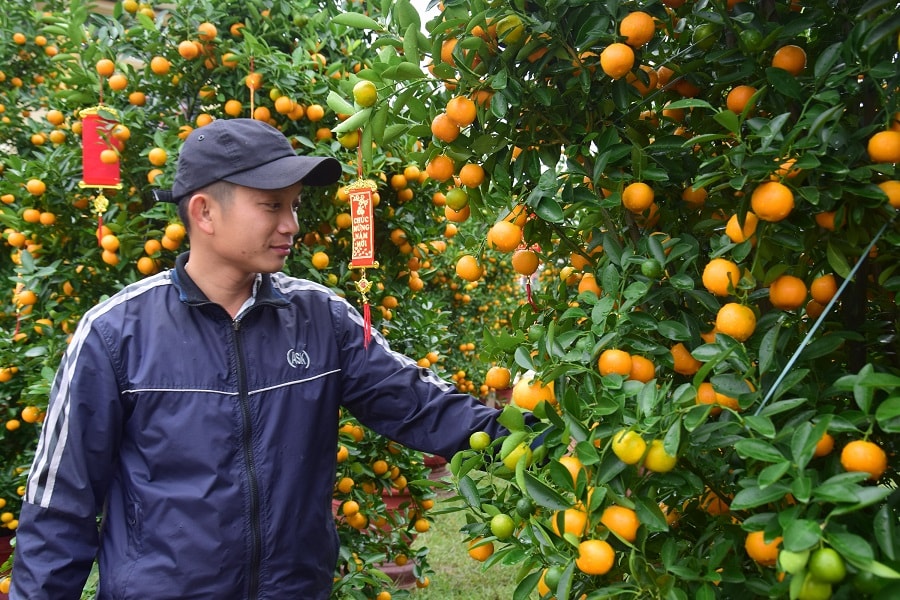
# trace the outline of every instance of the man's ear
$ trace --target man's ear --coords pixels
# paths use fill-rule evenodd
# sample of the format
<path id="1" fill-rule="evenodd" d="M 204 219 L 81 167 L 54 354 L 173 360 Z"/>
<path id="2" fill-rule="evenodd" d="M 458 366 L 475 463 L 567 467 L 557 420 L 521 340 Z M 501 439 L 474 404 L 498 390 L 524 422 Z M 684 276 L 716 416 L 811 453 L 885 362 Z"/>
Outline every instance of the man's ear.
<path id="1" fill-rule="evenodd" d="M 198 192 L 191 196 L 188 202 L 188 215 L 193 229 L 211 235 L 214 231 L 212 214 L 215 209 L 212 197 L 202 192 Z"/>

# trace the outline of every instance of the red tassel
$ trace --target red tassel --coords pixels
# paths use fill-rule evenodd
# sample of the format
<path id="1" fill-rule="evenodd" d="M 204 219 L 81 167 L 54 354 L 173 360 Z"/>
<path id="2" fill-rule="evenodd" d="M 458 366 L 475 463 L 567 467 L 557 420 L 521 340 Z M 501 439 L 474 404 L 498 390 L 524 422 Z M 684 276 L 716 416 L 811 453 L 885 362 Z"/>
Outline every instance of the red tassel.
<path id="1" fill-rule="evenodd" d="M 96 235 L 97 236 L 98 246 L 101 245 L 103 226 L 103 220 L 102 215 L 98 215 L 98 223 Z"/>
<path id="2" fill-rule="evenodd" d="M 364 346 L 367 350 L 371 339 L 371 315 L 370 306 L 368 303 L 364 303 L 363 306 L 364 328 Z"/>

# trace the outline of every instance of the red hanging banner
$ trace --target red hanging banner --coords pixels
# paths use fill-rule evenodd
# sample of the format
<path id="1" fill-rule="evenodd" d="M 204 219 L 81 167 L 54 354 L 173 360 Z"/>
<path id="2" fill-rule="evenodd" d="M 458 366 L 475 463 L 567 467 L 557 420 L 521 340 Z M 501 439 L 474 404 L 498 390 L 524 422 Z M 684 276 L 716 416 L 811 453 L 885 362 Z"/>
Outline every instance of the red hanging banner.
<path id="1" fill-rule="evenodd" d="M 373 181 L 361 179 L 347 186 L 352 224 L 351 228 L 352 238 L 351 268 L 361 268 L 374 267 L 376 263 L 375 258 L 373 205 L 373 193 L 376 187 Z"/>
<path id="2" fill-rule="evenodd" d="M 374 182 L 370 180 L 365 180 L 361 178 L 347 186 L 349 198 L 351 220 L 351 269 L 360 269 L 361 273 L 360 279 L 356 283 L 362 302 L 364 322 L 364 345 L 367 349 L 371 339 L 371 312 L 368 300 L 368 294 L 373 284 L 366 278 L 366 268 L 377 268 L 378 264 L 375 260 L 373 198 L 373 193 L 377 188 Z"/>

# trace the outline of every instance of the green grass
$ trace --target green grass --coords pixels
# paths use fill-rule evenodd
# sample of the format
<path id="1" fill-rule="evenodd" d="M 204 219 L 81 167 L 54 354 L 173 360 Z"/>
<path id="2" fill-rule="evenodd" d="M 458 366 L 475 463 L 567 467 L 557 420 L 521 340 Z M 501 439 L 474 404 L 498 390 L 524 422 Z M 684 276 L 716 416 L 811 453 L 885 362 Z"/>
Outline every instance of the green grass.
<path id="1" fill-rule="evenodd" d="M 428 561 L 434 571 L 430 585 L 426 588 L 416 590 L 411 596 L 412 600 L 508 600 L 512 598 L 516 585 L 516 567 L 498 564 L 487 569 L 483 569 L 483 564 L 471 558 L 468 554 L 464 537 L 460 530 L 465 523 L 463 513 L 455 512 L 445 514 L 436 514 L 431 529 L 417 538 L 416 546 L 428 546 Z M 446 505 L 446 499 L 439 499 L 434 509 L 434 513 L 439 513 Z"/>

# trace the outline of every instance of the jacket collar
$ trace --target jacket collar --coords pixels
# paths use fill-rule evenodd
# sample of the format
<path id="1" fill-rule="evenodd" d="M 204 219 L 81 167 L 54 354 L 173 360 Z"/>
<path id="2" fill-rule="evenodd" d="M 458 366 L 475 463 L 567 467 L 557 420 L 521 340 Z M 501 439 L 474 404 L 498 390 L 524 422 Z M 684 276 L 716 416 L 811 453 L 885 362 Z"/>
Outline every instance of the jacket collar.
<path id="1" fill-rule="evenodd" d="M 185 266 L 188 262 L 189 252 L 184 252 L 176 257 L 175 268 L 172 274 L 173 283 L 179 291 L 180 299 L 184 302 L 191 305 L 200 305 L 212 303 L 190 276 L 187 272 Z M 274 288 L 270 274 L 263 273 L 258 275 L 259 283 L 257 288 L 255 305 L 268 304 L 278 307 L 288 305 L 289 301 L 282 293 Z"/>

